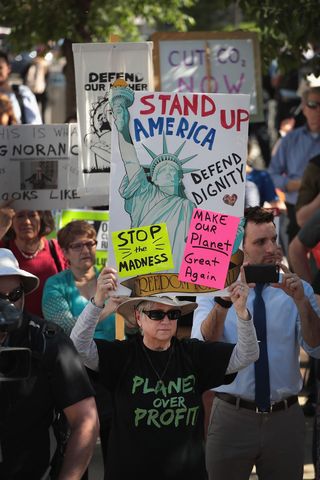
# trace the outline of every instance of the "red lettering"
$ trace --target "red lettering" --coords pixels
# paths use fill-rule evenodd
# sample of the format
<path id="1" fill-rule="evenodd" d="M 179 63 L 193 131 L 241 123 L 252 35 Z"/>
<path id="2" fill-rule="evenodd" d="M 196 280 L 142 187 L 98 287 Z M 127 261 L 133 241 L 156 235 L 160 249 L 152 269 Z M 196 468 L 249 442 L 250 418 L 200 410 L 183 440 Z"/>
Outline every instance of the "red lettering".
<path id="1" fill-rule="evenodd" d="M 155 109 L 155 107 L 150 101 L 149 103 L 149 99 L 153 99 L 154 98 L 154 94 L 150 94 L 150 95 L 143 96 L 140 100 L 142 104 L 150 108 L 145 110 L 140 110 L 140 114 L 150 114 L 154 113 Z"/>
<path id="2" fill-rule="evenodd" d="M 192 100 L 190 100 L 186 97 L 182 97 L 184 98 L 184 110 L 183 112 L 184 116 L 188 116 L 190 111 L 195 114 L 197 114 L 198 108 L 198 95 L 193 95 L 192 98 Z"/>
<path id="3" fill-rule="evenodd" d="M 171 104 L 170 111 L 169 110 L 169 115 L 172 115 L 176 109 L 178 114 L 182 115 L 182 110 L 179 99 L 177 95 L 175 95 Z"/>
<path id="4" fill-rule="evenodd" d="M 249 112 L 246 110 L 242 109 L 238 109 L 237 112 L 237 131 L 240 131 L 241 129 L 241 123 L 244 122 L 248 122 L 249 120 Z"/>
<path id="5" fill-rule="evenodd" d="M 201 98 L 201 112 L 202 116 L 206 117 L 215 113 L 216 109 L 215 103 L 213 99 L 206 95 L 203 95 Z M 206 110 L 206 105 L 208 106 L 208 110 Z"/>
<path id="6" fill-rule="evenodd" d="M 164 115 L 166 114 L 166 105 L 168 100 L 170 100 L 171 96 L 169 95 L 159 95 L 159 99 L 161 102 L 161 114 Z"/>

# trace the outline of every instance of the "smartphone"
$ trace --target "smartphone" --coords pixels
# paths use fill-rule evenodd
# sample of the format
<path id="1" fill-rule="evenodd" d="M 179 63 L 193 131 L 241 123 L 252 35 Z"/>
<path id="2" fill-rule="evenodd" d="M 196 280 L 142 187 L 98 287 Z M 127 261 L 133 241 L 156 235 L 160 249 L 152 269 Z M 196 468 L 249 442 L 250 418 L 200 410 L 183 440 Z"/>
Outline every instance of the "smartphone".
<path id="1" fill-rule="evenodd" d="M 257 264 L 255 265 L 250 265 L 244 266 L 244 269 L 247 283 L 277 283 L 279 280 L 279 265 L 261 264 Z"/>

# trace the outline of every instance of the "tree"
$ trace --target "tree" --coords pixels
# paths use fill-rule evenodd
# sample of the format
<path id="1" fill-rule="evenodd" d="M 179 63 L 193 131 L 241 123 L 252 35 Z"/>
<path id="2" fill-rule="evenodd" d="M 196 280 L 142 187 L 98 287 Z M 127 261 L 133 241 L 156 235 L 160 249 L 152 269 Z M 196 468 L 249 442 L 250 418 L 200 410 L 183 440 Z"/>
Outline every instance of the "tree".
<path id="1" fill-rule="evenodd" d="M 178 30 L 184 31 L 193 20 L 182 10 L 193 4 L 194 0 L 161 0 L 161 2 L 155 2 L 148 0 L 133 0 L 127 1 L 119 0 L 0 0 L 1 22 L 2 26 L 11 27 L 10 44 L 18 50 L 29 48 L 39 44 L 46 44 L 50 41 L 57 41 L 64 38 L 63 50 L 67 60 L 65 72 L 67 79 L 67 115 L 73 114 L 75 102 L 74 69 L 73 65 L 72 42 L 106 42 L 112 33 L 117 35 L 124 41 L 130 41 L 139 39 L 139 31 L 136 20 L 139 17 L 144 20 L 150 25 L 160 21 L 163 27 L 167 24 Z"/>
<path id="2" fill-rule="evenodd" d="M 271 60 L 276 58 L 283 72 L 287 72 L 293 69 L 300 67 L 302 63 L 306 64 L 305 52 L 311 47 L 315 50 L 315 56 L 308 63 L 308 70 L 318 76 L 320 75 L 320 48 L 319 35 L 320 13 L 320 0 L 239 0 L 238 4 L 245 16 L 245 19 L 253 21 L 260 32 L 262 59 L 265 66 L 269 65 Z"/>
<path id="3" fill-rule="evenodd" d="M 311 45 L 317 54 L 308 63 L 309 71 L 320 76 L 320 52 L 319 35 L 320 15 L 319 0 L 223 0 L 163 0 L 156 2 L 149 0 L 73 0 L 0 0 L 1 24 L 12 28 L 12 42 L 20 49 L 64 38 L 64 53 L 67 59 L 66 75 L 67 79 L 67 110 L 68 116 L 74 110 L 75 100 L 73 59 L 71 46 L 73 42 L 99 42 L 107 41 L 111 34 L 117 35 L 124 41 L 131 41 L 139 39 L 139 31 L 136 20 L 139 17 L 156 30 L 173 30 L 184 31 L 188 29 L 200 30 L 245 29 L 258 31 L 261 42 L 262 62 L 266 70 L 272 59 L 278 59 L 280 68 L 284 73 L 300 66 L 305 61 L 304 53 Z M 238 23 L 242 13 L 244 23 Z"/>
<path id="4" fill-rule="evenodd" d="M 235 1 L 231 0 L 199 0 L 185 11 L 194 18 L 194 23 L 191 29 L 207 31 L 214 30 L 249 30 L 258 32 L 261 44 L 262 65 L 266 71 L 273 59 L 277 59 L 283 74 L 292 70 L 300 68 L 303 63 L 306 70 L 320 76 L 320 42 L 319 38 L 320 6 L 319 0 L 239 0 Z M 315 56 L 306 63 L 305 53 L 310 47 L 314 48 Z"/>

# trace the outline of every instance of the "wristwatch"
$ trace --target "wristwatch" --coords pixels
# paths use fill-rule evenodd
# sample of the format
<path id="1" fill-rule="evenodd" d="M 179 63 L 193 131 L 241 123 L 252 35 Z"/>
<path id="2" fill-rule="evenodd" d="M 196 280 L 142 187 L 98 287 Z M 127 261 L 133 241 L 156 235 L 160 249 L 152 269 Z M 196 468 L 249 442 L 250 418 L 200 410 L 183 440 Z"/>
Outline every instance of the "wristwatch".
<path id="1" fill-rule="evenodd" d="M 233 305 L 232 301 L 225 300 L 220 297 L 214 297 L 215 302 L 218 304 L 222 307 L 228 309 Z"/>
<path id="2" fill-rule="evenodd" d="M 105 301 L 103 304 L 104 305 L 97 305 L 95 302 L 94 297 L 91 297 L 90 301 L 94 306 L 98 308 L 103 309 L 105 305 Z"/>

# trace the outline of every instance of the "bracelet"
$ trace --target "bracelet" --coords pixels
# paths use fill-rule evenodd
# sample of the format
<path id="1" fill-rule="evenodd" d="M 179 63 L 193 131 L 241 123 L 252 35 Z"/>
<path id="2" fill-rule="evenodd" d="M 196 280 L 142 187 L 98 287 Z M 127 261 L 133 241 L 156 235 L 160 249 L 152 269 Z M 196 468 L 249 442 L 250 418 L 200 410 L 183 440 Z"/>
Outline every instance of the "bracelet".
<path id="1" fill-rule="evenodd" d="M 93 296 L 92 298 L 91 296 L 90 301 L 92 304 L 93 305 L 98 308 L 103 309 L 105 305 L 105 301 L 102 306 L 96 304 Z"/>
<path id="2" fill-rule="evenodd" d="M 222 307 L 228 309 L 233 305 L 232 301 L 225 300 L 220 297 L 214 297 L 215 302 Z"/>

